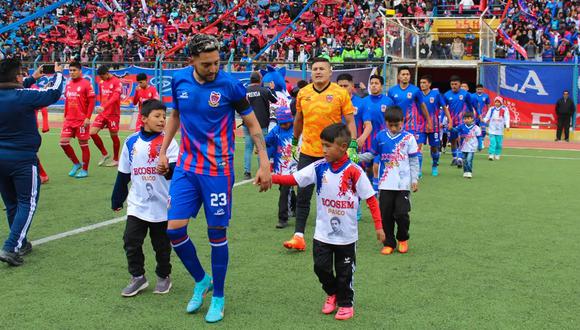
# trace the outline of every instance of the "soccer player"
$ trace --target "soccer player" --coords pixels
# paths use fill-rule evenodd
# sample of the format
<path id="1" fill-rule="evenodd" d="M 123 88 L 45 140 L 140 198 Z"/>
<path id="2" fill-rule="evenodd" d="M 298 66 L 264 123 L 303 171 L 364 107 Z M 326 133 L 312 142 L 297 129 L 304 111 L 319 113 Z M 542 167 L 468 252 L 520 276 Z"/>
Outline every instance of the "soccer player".
<path id="1" fill-rule="evenodd" d="M 488 95 L 484 92 L 484 88 L 482 84 L 478 84 L 476 87 L 476 93 L 472 95 L 473 106 L 476 112 L 476 117 L 475 124 L 481 127 L 482 133 L 482 139 L 485 139 L 486 133 L 486 125 L 483 119 L 486 115 L 490 104 L 490 99 Z"/>
<path id="2" fill-rule="evenodd" d="M 137 107 L 138 114 L 135 127 L 135 131 L 139 132 L 143 122 L 141 116 L 141 110 L 143 102 L 150 99 L 159 99 L 159 96 L 155 87 L 151 85 L 149 85 L 147 75 L 144 73 L 140 73 L 135 77 L 138 83 L 138 87 L 135 91 L 133 99 L 132 104 Z"/>
<path id="3" fill-rule="evenodd" d="M 82 68 L 80 62 L 73 62 L 69 64 L 69 71 L 70 79 L 67 84 L 65 90 L 65 98 L 64 121 L 60 139 L 60 145 L 64 152 L 72 162 L 73 166 L 68 175 L 72 177 L 81 178 L 87 177 L 90 158 L 90 151 L 88 142 L 89 138 L 89 127 L 91 118 L 95 105 L 95 94 L 91 83 L 82 77 Z M 82 164 L 78 159 L 70 143 L 70 138 L 77 138 L 81 149 L 82 157 Z"/>
<path id="4" fill-rule="evenodd" d="M 428 133 L 424 132 L 419 133 L 417 140 L 419 150 L 422 149 L 423 144 L 429 143 L 432 160 L 432 176 L 438 176 L 438 167 L 440 155 L 439 148 L 441 143 L 440 138 L 440 133 L 441 127 L 440 120 L 441 116 L 440 109 L 443 109 L 447 122 L 451 122 L 451 117 L 448 109 L 445 105 L 445 101 L 437 89 L 431 89 L 432 79 L 431 75 L 425 75 L 420 78 L 420 88 L 422 92 L 424 102 L 433 121 L 433 131 Z"/>
<path id="5" fill-rule="evenodd" d="M 452 121 L 448 124 L 448 128 L 450 131 L 450 138 L 452 146 L 452 155 L 453 159 L 451 165 L 455 165 L 459 168 L 462 168 L 462 161 L 460 153 L 458 149 L 458 136 L 457 131 L 452 131 L 452 128 L 462 124 L 463 114 L 467 111 L 473 111 L 471 100 L 471 96 L 468 92 L 461 88 L 461 79 L 455 75 L 450 78 L 451 90 L 447 91 L 444 95 L 446 105 L 450 113 Z"/>
<path id="6" fill-rule="evenodd" d="M 361 150 L 362 152 L 366 152 L 370 147 L 372 141 L 380 131 L 386 128 L 385 118 L 384 116 L 388 107 L 394 105 L 393 100 L 388 96 L 382 93 L 384 82 L 384 78 L 379 75 L 371 75 L 369 84 L 370 90 L 370 95 L 364 99 L 363 105 L 364 119 L 364 130 L 357 140 L 364 140 Z"/>
<path id="7" fill-rule="evenodd" d="M 22 256 L 32 251 L 32 245 L 27 240 L 27 233 L 30 228 L 37 205 L 39 196 L 39 189 L 37 165 L 37 154 L 41 141 L 37 126 L 36 109 L 53 104 L 59 100 L 64 84 L 61 67 L 55 63 L 55 73 L 52 87 L 41 90 L 35 90 L 23 87 L 32 85 L 33 79 L 29 78 L 25 84 L 20 84 L 21 64 L 19 60 L 11 59 L 0 60 L 0 194 L 6 209 L 6 216 L 8 224 L 9 234 L 0 251 L 0 261 L 5 262 L 12 266 L 20 266 L 23 262 Z"/>
<path id="8" fill-rule="evenodd" d="M 174 75 L 172 82 L 172 90 L 174 105 L 160 152 L 159 172 L 164 173 L 168 170 L 167 151 L 178 129 L 181 128 L 181 141 L 180 152 L 169 193 L 170 199 L 167 234 L 177 255 L 196 282 L 192 297 L 187 306 L 187 312 L 196 313 L 202 305 L 205 294 L 213 288 L 213 295 L 210 307 L 205 318 L 207 322 L 218 322 L 224 318 L 224 286 L 228 262 L 228 243 L 226 232 L 231 217 L 232 199 L 232 190 L 234 181 L 235 113 L 239 113 L 254 139 L 260 158 L 260 166 L 253 181 L 263 190 L 271 188 L 271 175 L 264 137 L 260 126 L 246 98 L 246 90 L 241 83 L 220 69 L 219 41 L 210 35 L 196 34 L 190 41 L 188 47 L 191 56 L 190 61 L 192 65 Z M 206 273 L 197 256 L 196 250 L 187 233 L 187 227 L 190 217 L 196 217 L 203 204 L 208 227 L 208 235 L 211 248 L 211 265 L 213 278 Z"/>
<path id="9" fill-rule="evenodd" d="M 360 198 L 366 200 L 372 215 L 377 238 L 381 243 L 385 241 L 385 234 L 382 227 L 379 206 L 375 197 L 375 192 L 366 176 L 361 168 L 350 160 L 346 153 L 351 139 L 351 133 L 343 123 L 337 123 L 324 128 L 320 135 L 323 144 L 324 158 L 309 165 L 291 175 L 274 175 L 273 179 L 275 183 L 286 185 L 298 185 L 303 187 L 316 183 L 317 213 L 313 245 L 314 270 L 327 296 L 321 312 L 330 315 L 339 306 L 334 319 L 341 320 L 351 319 L 354 315 L 354 299 L 353 278 L 356 262 L 356 243 L 358 239 L 358 225 L 356 216 Z"/>
<path id="10" fill-rule="evenodd" d="M 343 116 L 351 133 L 352 140 L 349 146 L 348 154 L 354 162 L 358 162 L 357 155 L 356 127 L 353 115 L 354 111 L 350 96 L 346 90 L 335 83 L 331 82 L 332 68 L 328 59 L 322 58 L 314 58 L 312 62 L 312 83 L 306 86 L 299 91 L 296 104 L 297 111 L 295 119 L 292 145 L 293 157 L 298 160 L 297 170 L 299 170 L 322 158 L 323 154 L 322 143 L 320 139 L 320 134 L 324 128 L 331 124 L 341 122 Z M 301 251 L 306 249 L 304 234 L 307 220 L 310 210 L 310 205 L 314 184 L 303 187 L 299 187 L 297 196 L 295 232 L 292 239 L 283 243 L 285 248 Z M 298 142 L 302 135 L 302 143 L 299 156 L 297 150 Z"/>
<path id="11" fill-rule="evenodd" d="M 355 124 L 357 132 L 357 143 L 359 148 L 361 148 L 365 141 L 360 139 L 360 137 L 363 132 L 365 128 L 365 124 L 363 118 L 364 115 L 362 106 L 363 104 L 364 98 L 362 98 L 355 92 L 355 88 L 352 75 L 347 73 L 342 73 L 337 78 L 337 84 L 347 90 L 351 96 L 351 101 L 353 106 L 354 112 L 354 116 Z M 342 122 L 345 122 L 344 117 Z M 370 125 L 370 123 L 367 124 Z"/>
<path id="12" fill-rule="evenodd" d="M 393 100 L 394 104 L 402 109 L 404 116 L 404 130 L 412 134 L 416 134 L 420 132 L 431 132 L 433 129 L 433 123 L 422 97 L 422 94 L 419 88 L 410 83 L 411 75 L 410 68 L 403 66 L 398 69 L 398 76 L 399 84 L 390 88 L 387 95 Z M 419 163 L 422 164 L 422 153 L 419 149 Z M 421 112 L 419 115 L 419 107 Z"/>
<path id="13" fill-rule="evenodd" d="M 403 130 L 404 115 L 402 110 L 396 105 L 387 110 L 385 117 L 387 124 L 387 129 L 380 132 L 374 140 L 369 151 L 361 156 L 361 159 L 369 160 L 379 156 L 379 200 L 381 212 L 382 224 L 386 237 L 380 254 L 389 255 L 393 253 L 398 241 L 398 251 L 403 254 L 408 252 L 409 229 L 410 223 L 409 213 L 411 209 L 410 200 L 410 191 L 416 192 L 418 188 L 418 175 L 419 171 L 418 148 L 414 135 Z M 395 236 L 395 223 L 397 227 L 397 232 Z"/>
<path id="14" fill-rule="evenodd" d="M 170 171 L 164 176 L 157 174 L 156 167 L 159 160 L 159 148 L 163 141 L 163 130 L 165 126 L 166 112 L 166 107 L 160 100 L 150 99 L 143 102 L 139 118 L 143 123 L 142 130 L 129 136 L 125 142 L 122 151 L 116 180 L 111 200 L 113 210 L 119 212 L 123 207 L 124 200 L 128 200 L 127 217 L 125 231 L 123 237 L 129 272 L 132 276 L 129 284 L 122 290 L 121 295 L 127 297 L 133 297 L 148 286 L 144 267 L 145 259 L 142 247 L 148 231 L 155 254 L 157 263 L 156 272 L 158 278 L 154 293 L 163 294 L 168 293 L 172 285 L 170 278 L 171 266 L 170 262 L 171 246 L 166 233 L 167 227 L 167 215 L 166 208 L 171 177 L 178 156 L 179 148 L 174 139 L 166 153 L 170 166 Z M 130 191 L 127 189 L 131 181 Z"/>
<path id="15" fill-rule="evenodd" d="M 122 85 L 121 81 L 110 73 L 108 66 L 102 65 L 97 70 L 97 74 L 101 80 L 99 84 L 99 90 L 100 106 L 96 107 L 98 114 L 90 129 L 90 135 L 96 146 L 101 151 L 102 157 L 97 166 L 117 167 L 120 148 L 120 141 L 118 136 L 120 117 L 120 106 L 122 89 Z M 106 163 L 111 157 L 108 153 L 98 133 L 102 128 L 108 128 L 113 145 L 113 161 Z"/>

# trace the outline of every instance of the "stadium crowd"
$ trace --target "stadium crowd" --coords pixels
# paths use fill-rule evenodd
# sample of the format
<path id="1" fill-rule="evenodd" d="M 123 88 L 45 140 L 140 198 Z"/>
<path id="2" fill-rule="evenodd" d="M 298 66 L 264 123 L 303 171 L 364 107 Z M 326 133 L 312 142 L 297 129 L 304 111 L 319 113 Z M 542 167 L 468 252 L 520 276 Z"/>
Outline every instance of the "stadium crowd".
<path id="1" fill-rule="evenodd" d="M 523 0 L 524 7 L 517 1 L 512 1 L 507 11 L 503 27 L 507 35 L 518 44 L 512 45 L 503 38 L 498 38 L 495 54 L 497 58 L 524 59 L 518 48 L 525 50 L 528 60 L 548 62 L 573 62 L 575 57 L 580 55 L 580 50 L 578 46 L 578 28 L 580 24 L 580 0 L 567 1 L 545 0 L 527 1 L 527 8 Z"/>

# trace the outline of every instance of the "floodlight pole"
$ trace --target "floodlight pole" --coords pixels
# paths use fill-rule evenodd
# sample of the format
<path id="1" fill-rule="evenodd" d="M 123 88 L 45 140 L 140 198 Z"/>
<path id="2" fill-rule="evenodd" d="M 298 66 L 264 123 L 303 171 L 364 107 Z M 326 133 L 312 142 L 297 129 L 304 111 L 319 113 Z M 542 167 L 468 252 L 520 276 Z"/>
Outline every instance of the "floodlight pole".
<path id="1" fill-rule="evenodd" d="M 379 14 L 382 16 L 383 20 L 383 77 L 385 84 L 383 84 L 383 93 L 386 94 L 387 90 L 387 57 L 388 59 L 387 50 L 387 18 L 385 14 L 380 10 L 378 10 Z"/>

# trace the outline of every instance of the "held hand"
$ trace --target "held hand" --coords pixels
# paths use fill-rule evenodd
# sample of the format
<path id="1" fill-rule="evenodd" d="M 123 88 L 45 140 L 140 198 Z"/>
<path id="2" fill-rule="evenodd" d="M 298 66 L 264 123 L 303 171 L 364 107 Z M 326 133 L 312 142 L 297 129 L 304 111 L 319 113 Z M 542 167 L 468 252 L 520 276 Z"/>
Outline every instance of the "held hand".
<path id="1" fill-rule="evenodd" d="M 358 152 L 358 145 L 356 140 L 354 139 L 352 139 L 349 146 L 347 150 L 347 154 L 349 158 L 352 162 L 357 163 L 359 162 Z"/>
<path id="2" fill-rule="evenodd" d="M 362 137 L 358 137 L 360 138 L 356 138 L 358 139 L 356 140 L 358 148 L 362 148 L 365 142 L 364 138 L 363 140 Z"/>
<path id="3" fill-rule="evenodd" d="M 255 176 L 254 183 L 254 185 L 259 185 L 260 187 L 259 191 L 264 192 L 270 189 L 272 185 L 272 178 L 271 173 L 269 168 L 265 168 L 260 167 L 257 172 Z"/>
<path id="4" fill-rule="evenodd" d="M 292 149 L 291 147 L 292 158 L 296 161 L 298 161 L 299 157 L 298 148 L 298 139 L 294 137 L 292 139 Z"/>
<path id="5" fill-rule="evenodd" d="M 431 120 L 430 119 L 427 123 L 427 131 L 429 132 L 433 132 L 433 124 Z"/>
<path id="6" fill-rule="evenodd" d="M 411 188 L 412 192 L 417 192 L 419 190 L 418 186 L 418 182 L 414 182 L 411 184 Z"/>
<path id="7" fill-rule="evenodd" d="M 157 173 L 160 175 L 165 175 L 169 170 L 169 166 L 168 159 L 165 153 L 160 153 L 159 158 L 158 164 L 156 170 L 157 168 Z"/>
<path id="8" fill-rule="evenodd" d="M 83 123 L 84 126 L 87 127 L 90 125 L 90 119 L 88 118 L 86 118 Z"/>
<path id="9" fill-rule="evenodd" d="M 43 76 L 44 76 L 43 71 L 42 73 L 43 68 L 42 64 L 32 75 L 32 77 L 36 80 L 37 80 Z"/>
<path id="10" fill-rule="evenodd" d="M 377 229 L 376 231 L 377 239 L 382 243 L 384 243 L 386 239 L 386 236 L 383 229 Z"/>
<path id="11" fill-rule="evenodd" d="M 103 108 L 102 106 L 96 106 L 95 108 L 97 112 L 98 113 L 102 113 L 104 109 Z"/>

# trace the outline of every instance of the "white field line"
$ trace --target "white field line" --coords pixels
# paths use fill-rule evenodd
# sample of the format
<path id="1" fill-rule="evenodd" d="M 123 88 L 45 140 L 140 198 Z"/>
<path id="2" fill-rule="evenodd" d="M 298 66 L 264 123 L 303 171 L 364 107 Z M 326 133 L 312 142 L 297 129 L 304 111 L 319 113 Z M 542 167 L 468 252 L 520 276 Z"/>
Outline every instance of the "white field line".
<path id="1" fill-rule="evenodd" d="M 99 228 L 104 227 L 121 222 L 126 220 L 126 216 L 122 216 L 94 224 L 57 234 L 36 240 L 31 242 L 33 246 L 41 245 L 52 241 L 75 235 L 94 230 Z M 253 179 L 249 179 L 234 183 L 234 187 L 240 186 L 248 183 L 253 182 Z"/>

